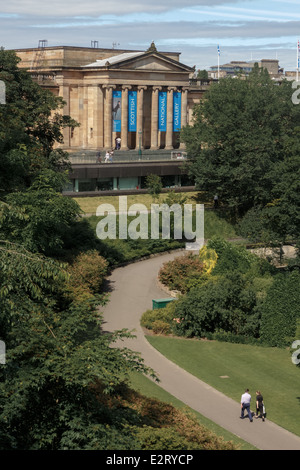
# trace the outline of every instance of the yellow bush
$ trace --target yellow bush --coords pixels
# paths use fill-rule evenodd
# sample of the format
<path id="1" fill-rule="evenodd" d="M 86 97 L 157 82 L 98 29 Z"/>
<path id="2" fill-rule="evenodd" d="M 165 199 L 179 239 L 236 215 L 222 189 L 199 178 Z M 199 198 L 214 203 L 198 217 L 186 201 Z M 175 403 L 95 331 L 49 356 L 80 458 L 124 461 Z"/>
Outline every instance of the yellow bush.
<path id="1" fill-rule="evenodd" d="M 213 249 L 209 248 L 205 245 L 200 249 L 199 254 L 200 261 L 203 263 L 204 270 L 206 274 L 210 274 L 213 269 L 216 265 L 218 257 L 217 252 Z"/>

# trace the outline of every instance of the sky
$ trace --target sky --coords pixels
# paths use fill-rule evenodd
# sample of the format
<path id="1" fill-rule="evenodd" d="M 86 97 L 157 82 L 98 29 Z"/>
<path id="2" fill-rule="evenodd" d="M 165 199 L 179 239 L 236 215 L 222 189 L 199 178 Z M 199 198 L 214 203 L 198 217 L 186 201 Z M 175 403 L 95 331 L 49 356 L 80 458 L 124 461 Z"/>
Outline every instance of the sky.
<path id="1" fill-rule="evenodd" d="M 48 40 L 48 46 L 74 46 L 91 47 L 91 41 L 98 41 L 99 47 L 132 50 L 147 50 L 153 40 L 159 52 L 181 52 L 180 61 L 189 66 L 207 70 L 218 62 L 218 44 L 220 48 L 220 63 L 224 64 L 235 60 L 245 60 L 278 59 L 280 65 L 285 71 L 296 70 L 297 64 L 297 43 L 300 38 L 300 0 L 150 0 L 74 0 L 70 1 L 54 0 L 47 1 L 35 0 L 0 0 L 0 45 L 6 49 L 16 49 L 37 47 L 40 40 Z"/>

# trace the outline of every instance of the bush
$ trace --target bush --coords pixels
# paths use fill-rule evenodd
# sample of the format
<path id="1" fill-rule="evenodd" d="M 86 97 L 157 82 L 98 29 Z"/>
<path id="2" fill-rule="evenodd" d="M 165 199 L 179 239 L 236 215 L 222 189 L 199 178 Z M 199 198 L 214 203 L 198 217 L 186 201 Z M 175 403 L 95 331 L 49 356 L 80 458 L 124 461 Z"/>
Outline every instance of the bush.
<path id="1" fill-rule="evenodd" d="M 71 294 L 71 297 L 75 298 L 83 295 L 87 296 L 91 295 L 100 294 L 103 283 L 107 274 L 108 264 L 106 260 L 101 256 L 100 256 L 96 250 L 92 250 L 85 253 L 80 253 L 69 267 L 70 279 L 68 284 L 68 288 Z"/>
<path id="2" fill-rule="evenodd" d="M 252 253 L 243 246 L 235 245 L 229 242 L 219 238 L 213 238 L 208 242 L 207 247 L 214 250 L 217 254 L 218 258 L 216 265 L 213 270 L 214 275 L 223 275 L 229 272 L 237 271 L 244 274 L 248 274 L 251 278 L 273 273 L 275 270 L 268 262 Z"/>
<path id="3" fill-rule="evenodd" d="M 257 309 L 255 292 L 240 274 L 236 273 L 228 273 L 227 277 L 222 277 L 209 281 L 202 285 L 192 289 L 184 296 L 177 301 L 175 307 L 175 314 L 180 320 L 176 325 L 175 333 L 177 334 L 189 337 L 205 337 L 219 329 L 239 335 L 244 335 L 257 337 L 259 332 L 259 313 Z"/>
<path id="4" fill-rule="evenodd" d="M 141 321 L 141 325 L 157 334 L 172 334 L 172 322 L 174 317 L 175 305 L 175 301 L 168 303 L 168 305 L 164 308 L 151 310 L 147 310 L 142 316 Z"/>
<path id="5" fill-rule="evenodd" d="M 204 269 L 203 264 L 199 258 L 199 257 L 191 253 L 188 253 L 164 264 L 159 273 L 159 280 L 167 287 L 172 290 L 181 291 L 179 292 L 184 293 L 188 291 L 188 283 L 194 276 L 199 278 L 199 275 L 203 274 Z"/>
<path id="6" fill-rule="evenodd" d="M 282 347 L 290 345 L 295 337 L 297 325 L 297 321 L 300 317 L 300 312 L 299 308 L 300 302 L 300 292 L 299 288 L 300 282 L 300 274 L 295 271 L 291 273 L 280 274 L 276 276 L 273 283 L 269 289 L 261 308 L 261 339 L 269 345 L 272 346 Z"/>
<path id="7" fill-rule="evenodd" d="M 180 410 L 169 404 L 165 403 L 153 398 L 148 398 L 141 395 L 137 392 L 127 388 L 123 390 L 122 397 L 118 396 L 118 400 L 116 403 L 120 410 L 120 405 L 131 408 L 138 413 L 139 425 L 133 423 L 134 437 L 139 443 L 139 449 L 144 450 L 228 450 L 237 450 L 237 448 L 231 441 L 227 442 L 222 438 L 217 436 L 199 423 L 199 422 L 191 413 Z"/>

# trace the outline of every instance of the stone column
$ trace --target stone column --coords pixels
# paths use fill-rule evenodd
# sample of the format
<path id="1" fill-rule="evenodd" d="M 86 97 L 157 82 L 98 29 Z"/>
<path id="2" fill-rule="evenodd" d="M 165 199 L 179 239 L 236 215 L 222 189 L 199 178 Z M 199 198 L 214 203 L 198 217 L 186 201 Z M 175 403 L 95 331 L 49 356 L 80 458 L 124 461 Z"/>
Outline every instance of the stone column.
<path id="1" fill-rule="evenodd" d="M 159 91 L 162 90 L 162 87 L 155 86 L 152 90 L 151 112 L 151 150 L 156 150 L 159 148 L 158 139 L 158 117 Z"/>
<path id="2" fill-rule="evenodd" d="M 101 86 L 97 86 L 95 92 L 96 92 L 95 101 L 96 104 L 94 114 L 95 112 L 95 122 L 96 132 L 95 136 L 96 144 L 97 149 L 100 149 L 104 147 L 104 99 L 103 90 Z"/>
<path id="3" fill-rule="evenodd" d="M 84 96 L 84 88 L 81 84 L 78 87 L 78 123 L 79 121 L 80 125 L 78 128 L 78 147 L 84 147 Z"/>
<path id="4" fill-rule="evenodd" d="M 121 150 L 128 150 L 128 90 L 132 88 L 130 85 L 124 85 L 122 88 L 122 99 L 121 126 Z"/>
<path id="5" fill-rule="evenodd" d="M 70 87 L 67 85 L 62 84 L 64 85 L 60 85 L 59 90 L 59 95 L 65 102 L 62 112 L 63 115 L 70 115 Z M 63 140 L 64 146 L 69 148 L 70 146 L 70 127 L 69 129 L 68 127 L 63 129 L 62 134 L 63 132 Z"/>
<path id="6" fill-rule="evenodd" d="M 88 98 L 89 87 L 84 85 L 83 90 L 83 120 L 82 124 L 83 130 L 83 134 L 82 147 L 84 148 L 88 148 L 88 135 L 89 131 L 88 126 L 88 116 L 89 96 Z"/>
<path id="7" fill-rule="evenodd" d="M 112 140 L 112 104 L 113 100 L 112 91 L 117 87 L 114 85 L 102 85 L 104 86 L 102 87 L 106 89 L 105 95 L 104 118 L 104 145 L 106 149 L 110 149 L 113 147 Z"/>
<path id="8" fill-rule="evenodd" d="M 185 127 L 187 124 L 187 110 L 188 92 L 188 88 L 183 88 L 182 91 L 182 100 L 181 119 L 181 127 Z M 186 147 L 187 146 L 183 143 L 180 143 L 180 149 L 184 150 Z"/>
<path id="9" fill-rule="evenodd" d="M 169 87 L 168 89 L 167 100 L 167 123 L 166 138 L 166 142 L 165 149 L 173 149 L 173 92 L 177 89 L 173 87 Z"/>
<path id="10" fill-rule="evenodd" d="M 138 86 L 137 91 L 138 89 L 137 98 L 137 121 L 136 142 L 136 147 L 137 151 L 140 147 L 141 144 L 141 149 L 143 149 L 143 110 L 144 94 L 144 90 L 148 89 L 147 88 L 146 86 Z"/>

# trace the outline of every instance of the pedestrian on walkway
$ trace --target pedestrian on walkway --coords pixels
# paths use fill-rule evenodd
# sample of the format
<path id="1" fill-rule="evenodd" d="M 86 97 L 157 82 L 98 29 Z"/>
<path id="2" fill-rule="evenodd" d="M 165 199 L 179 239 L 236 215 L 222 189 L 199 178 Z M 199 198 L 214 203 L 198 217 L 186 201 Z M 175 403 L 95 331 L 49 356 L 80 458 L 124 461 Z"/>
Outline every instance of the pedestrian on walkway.
<path id="1" fill-rule="evenodd" d="M 263 422 L 265 420 L 264 411 L 264 406 L 263 397 L 260 391 L 256 391 L 256 419 L 261 417 Z M 258 412 L 260 413 L 258 417 Z"/>
<path id="2" fill-rule="evenodd" d="M 109 151 L 107 149 L 105 156 L 105 163 L 107 163 L 109 161 L 110 155 Z"/>
<path id="3" fill-rule="evenodd" d="M 241 399 L 241 414 L 240 418 L 243 419 L 244 419 L 244 411 L 247 410 L 248 415 L 250 422 L 253 422 L 252 414 L 250 409 L 251 397 L 250 392 L 249 394 L 249 389 L 246 389 L 244 394 L 242 394 Z"/>

